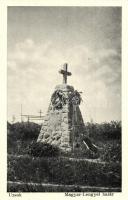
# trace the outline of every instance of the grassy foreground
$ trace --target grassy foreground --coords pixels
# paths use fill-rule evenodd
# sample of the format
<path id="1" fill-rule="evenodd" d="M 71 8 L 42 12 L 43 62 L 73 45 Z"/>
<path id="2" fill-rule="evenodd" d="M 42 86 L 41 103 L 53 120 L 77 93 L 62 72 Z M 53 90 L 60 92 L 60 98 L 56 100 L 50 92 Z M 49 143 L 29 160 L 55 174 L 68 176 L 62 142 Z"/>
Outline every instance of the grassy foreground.
<path id="1" fill-rule="evenodd" d="M 25 155 L 21 157 L 8 156 L 8 181 L 30 183 L 50 183 L 68 185 L 78 185 L 104 187 L 120 187 L 121 182 L 120 177 L 121 177 L 120 164 L 114 163 L 105 163 L 107 164 L 89 162 L 85 160 L 76 161 L 63 158 L 36 158 L 26 155 L 25 157 Z"/>
<path id="2" fill-rule="evenodd" d="M 56 157 L 35 157 L 28 154 L 29 147 L 32 141 L 36 141 L 40 130 L 40 126 L 36 124 L 32 123 L 16 123 L 12 125 L 8 123 L 8 165 L 8 177 L 7 175 L 8 183 L 8 192 L 84 192 L 115 192 L 113 191 L 121 192 L 121 127 L 121 123 L 112 121 L 111 123 L 96 124 L 92 123 L 86 123 L 86 130 L 92 142 L 100 148 L 98 155 L 98 157 L 101 163 L 95 162 L 91 162 L 92 158 L 96 161 L 96 156 L 91 154 L 87 152 L 84 155 L 85 160 L 80 159 L 82 152 L 79 151 L 80 155 L 70 154 L 60 155 Z M 74 160 L 69 158 L 74 157 Z M 90 158 L 90 161 L 86 160 Z"/>

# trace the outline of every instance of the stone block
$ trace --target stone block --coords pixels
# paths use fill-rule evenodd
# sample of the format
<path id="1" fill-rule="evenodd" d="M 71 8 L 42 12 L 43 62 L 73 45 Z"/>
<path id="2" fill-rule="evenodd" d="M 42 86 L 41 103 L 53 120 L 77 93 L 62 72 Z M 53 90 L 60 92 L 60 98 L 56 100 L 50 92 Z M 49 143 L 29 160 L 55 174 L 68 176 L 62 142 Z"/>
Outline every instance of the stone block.
<path id="1" fill-rule="evenodd" d="M 64 143 L 69 143 L 69 138 L 63 138 L 61 141 Z"/>
<path id="2" fill-rule="evenodd" d="M 64 148 L 69 148 L 69 144 L 67 143 L 62 143 L 61 141 L 61 147 Z"/>
<path id="3" fill-rule="evenodd" d="M 53 131 L 52 134 L 53 136 L 57 135 L 57 131 Z"/>
<path id="4" fill-rule="evenodd" d="M 63 121 L 61 124 L 61 127 L 67 127 L 68 129 L 68 124 Z"/>
<path id="5" fill-rule="evenodd" d="M 60 131 L 56 131 L 56 135 L 62 135 L 62 130 L 58 130 Z"/>
<path id="6" fill-rule="evenodd" d="M 62 118 L 67 117 L 68 117 L 68 113 L 66 112 L 62 112 Z"/>
<path id="7" fill-rule="evenodd" d="M 59 146 L 61 142 L 56 140 L 55 140 L 51 142 L 52 145 Z"/>
<path id="8" fill-rule="evenodd" d="M 44 133 L 44 138 L 46 139 L 51 136 L 47 133 L 45 135 Z"/>
<path id="9" fill-rule="evenodd" d="M 64 123 L 68 124 L 68 118 L 64 118 L 63 121 Z"/>
<path id="10" fill-rule="evenodd" d="M 59 140 L 61 137 L 61 135 L 57 135 L 56 138 L 56 140 Z"/>
<path id="11" fill-rule="evenodd" d="M 44 127 L 48 126 L 48 123 L 43 123 L 43 127 Z"/>

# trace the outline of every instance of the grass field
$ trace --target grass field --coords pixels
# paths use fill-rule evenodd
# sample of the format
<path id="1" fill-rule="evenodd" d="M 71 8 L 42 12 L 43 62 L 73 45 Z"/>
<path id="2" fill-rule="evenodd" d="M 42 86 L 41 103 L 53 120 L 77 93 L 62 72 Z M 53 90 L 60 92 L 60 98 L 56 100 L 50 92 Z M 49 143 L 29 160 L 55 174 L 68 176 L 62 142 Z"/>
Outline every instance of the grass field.
<path id="1" fill-rule="evenodd" d="M 88 154 L 81 158 L 77 155 L 70 154 L 72 155 L 60 155 L 56 157 L 35 157 L 27 154 L 28 147 L 32 140 L 36 140 L 38 134 L 39 128 L 37 125 L 38 130 L 36 134 L 32 134 L 27 132 L 27 139 L 20 123 L 20 134 L 18 133 L 19 129 L 17 126 L 16 130 L 11 128 L 11 134 L 9 130 L 8 139 L 8 191 L 15 192 L 66 192 L 76 192 L 83 191 L 87 192 L 98 191 L 113 191 L 121 192 L 121 138 L 114 133 L 113 128 L 111 133 L 110 129 L 107 134 L 102 136 L 102 132 L 96 137 L 97 132 L 96 131 L 97 129 L 93 127 L 94 135 L 89 125 L 90 131 L 90 138 L 96 145 L 100 147 L 99 155 L 98 159 L 92 159 L 92 155 Z M 111 135 L 105 136 L 110 132 Z M 29 127 L 26 128 L 29 130 Z M 117 130 L 117 134 L 119 134 Z M 112 138 L 110 137 L 112 134 Z"/>

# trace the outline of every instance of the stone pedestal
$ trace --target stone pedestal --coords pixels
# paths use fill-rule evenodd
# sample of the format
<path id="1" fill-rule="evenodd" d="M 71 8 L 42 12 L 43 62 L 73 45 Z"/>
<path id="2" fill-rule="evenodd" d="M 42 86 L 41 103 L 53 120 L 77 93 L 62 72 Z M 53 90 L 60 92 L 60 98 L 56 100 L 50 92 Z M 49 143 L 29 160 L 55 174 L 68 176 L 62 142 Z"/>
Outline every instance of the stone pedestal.
<path id="1" fill-rule="evenodd" d="M 42 142 L 57 146 L 61 149 L 65 150 L 66 151 L 70 151 L 74 149 L 75 148 L 79 148 L 82 141 L 82 136 L 85 130 L 85 128 L 81 113 L 79 107 L 79 105 L 75 105 L 70 102 L 70 97 L 73 92 L 74 92 L 74 88 L 73 87 L 66 84 L 64 84 L 56 86 L 55 91 L 62 91 L 65 97 L 66 101 L 66 103 L 61 107 L 63 108 L 55 109 L 53 106 L 51 101 L 49 106 L 48 111 L 44 119 L 43 123 L 37 142 Z"/>

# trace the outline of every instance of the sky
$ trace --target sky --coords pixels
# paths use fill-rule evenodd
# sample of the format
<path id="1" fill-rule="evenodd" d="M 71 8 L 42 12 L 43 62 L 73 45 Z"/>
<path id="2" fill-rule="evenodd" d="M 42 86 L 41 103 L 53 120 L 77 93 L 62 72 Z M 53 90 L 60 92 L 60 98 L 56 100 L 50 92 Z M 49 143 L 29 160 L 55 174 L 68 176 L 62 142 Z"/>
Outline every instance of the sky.
<path id="1" fill-rule="evenodd" d="M 72 74 L 72 76 L 68 77 L 68 84 L 74 86 L 78 91 L 82 91 L 82 97 L 83 101 L 80 106 L 81 111 L 85 122 L 92 120 L 99 123 L 104 122 L 109 122 L 112 120 L 121 120 L 121 7 L 21 7 L 8 7 L 8 24 L 7 28 L 8 32 L 8 54 L 7 58 L 8 98 L 8 119 L 11 123 L 13 114 L 16 121 L 20 121 L 20 115 L 21 103 L 23 114 L 34 114 L 38 115 L 40 108 L 45 116 L 50 102 L 51 95 L 54 92 L 55 86 L 62 83 L 62 76 L 57 72 L 62 68 L 64 63 L 68 63 L 68 69 Z"/>

